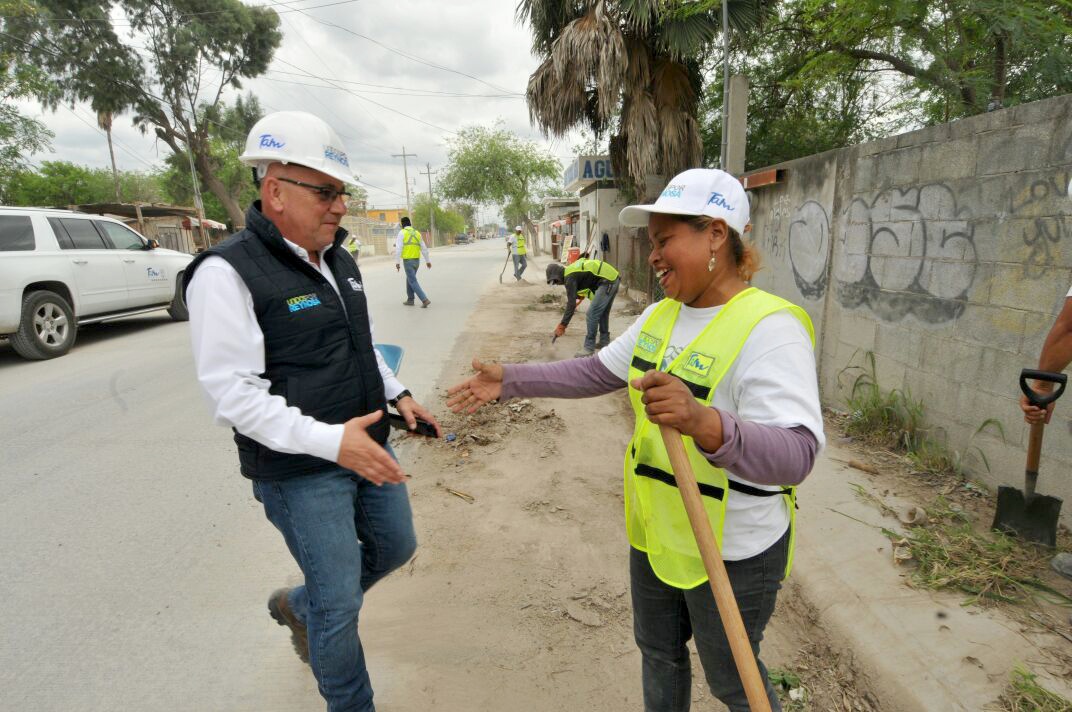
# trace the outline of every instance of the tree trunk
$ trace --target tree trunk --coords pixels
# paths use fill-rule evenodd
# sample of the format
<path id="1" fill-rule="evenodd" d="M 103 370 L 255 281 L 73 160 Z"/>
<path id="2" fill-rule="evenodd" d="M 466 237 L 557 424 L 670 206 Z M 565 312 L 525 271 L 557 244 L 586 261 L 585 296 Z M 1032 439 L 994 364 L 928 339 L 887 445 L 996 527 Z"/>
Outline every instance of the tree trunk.
<path id="1" fill-rule="evenodd" d="M 106 132 L 112 170 L 116 202 L 121 203 L 120 185 L 118 175 L 111 132 L 113 116 L 111 112 L 98 112 L 97 116 L 98 126 Z"/>
<path id="2" fill-rule="evenodd" d="M 209 164 L 206 154 L 197 150 L 198 146 L 196 142 L 191 146 L 194 156 L 195 164 L 198 175 L 203 180 L 205 185 L 217 198 L 223 206 L 236 230 L 240 230 L 245 227 L 245 213 L 244 209 L 231 194 L 224 183 L 216 176 Z"/>
<path id="3" fill-rule="evenodd" d="M 1003 107 L 1007 80 L 1007 49 L 1005 35 L 997 34 L 994 39 L 994 55 L 993 80 L 991 94 L 991 101 L 987 109 Z"/>
<path id="4" fill-rule="evenodd" d="M 109 126 L 106 132 L 109 151 L 112 169 L 115 193 L 117 203 L 121 203 L 120 186 L 117 169 L 111 133 L 111 127 Z"/>

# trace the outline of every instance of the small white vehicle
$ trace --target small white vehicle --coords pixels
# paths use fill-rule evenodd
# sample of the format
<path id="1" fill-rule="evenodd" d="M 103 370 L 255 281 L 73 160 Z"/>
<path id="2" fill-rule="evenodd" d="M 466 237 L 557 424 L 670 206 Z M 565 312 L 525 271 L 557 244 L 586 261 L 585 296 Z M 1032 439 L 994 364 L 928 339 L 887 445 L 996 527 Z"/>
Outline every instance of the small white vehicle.
<path id="1" fill-rule="evenodd" d="M 37 360 L 58 357 L 72 349 L 79 326 L 166 308 L 177 322 L 189 319 L 182 293 L 182 273 L 194 256 L 162 248 L 113 218 L 55 209 L 0 207 L 0 337 L 7 335 L 14 350 L 24 358 Z"/>

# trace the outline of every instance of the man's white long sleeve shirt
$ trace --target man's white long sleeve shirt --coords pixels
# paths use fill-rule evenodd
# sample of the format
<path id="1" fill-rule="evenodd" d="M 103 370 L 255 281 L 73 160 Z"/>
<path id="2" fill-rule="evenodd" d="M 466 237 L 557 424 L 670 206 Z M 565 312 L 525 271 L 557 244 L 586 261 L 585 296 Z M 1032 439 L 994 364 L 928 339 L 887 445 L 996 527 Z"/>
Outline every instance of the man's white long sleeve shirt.
<path id="1" fill-rule="evenodd" d="M 264 336 L 256 317 L 251 293 L 235 269 L 224 258 L 214 255 L 205 259 L 194 275 L 187 292 L 194 360 L 199 381 L 217 424 L 232 427 L 261 444 L 281 453 L 311 455 L 334 462 L 338 456 L 344 429 L 343 424 L 327 424 L 305 415 L 296 407 L 288 406 L 284 397 L 268 393 L 270 382 L 260 376 L 265 370 Z M 388 400 L 395 397 L 405 389 L 377 351 L 376 356 Z M 321 273 L 338 294 L 338 288 L 334 276 L 322 259 L 319 266 L 309 261 L 307 251 L 290 241 L 285 241 L 289 249 Z"/>
<path id="2" fill-rule="evenodd" d="M 402 251 L 404 246 L 405 230 L 403 229 L 397 233 L 394 249 L 394 253 L 396 260 L 396 264 L 401 264 L 401 259 Z M 422 235 L 419 239 L 420 248 L 423 260 L 426 264 L 430 263 L 429 252 Z"/>

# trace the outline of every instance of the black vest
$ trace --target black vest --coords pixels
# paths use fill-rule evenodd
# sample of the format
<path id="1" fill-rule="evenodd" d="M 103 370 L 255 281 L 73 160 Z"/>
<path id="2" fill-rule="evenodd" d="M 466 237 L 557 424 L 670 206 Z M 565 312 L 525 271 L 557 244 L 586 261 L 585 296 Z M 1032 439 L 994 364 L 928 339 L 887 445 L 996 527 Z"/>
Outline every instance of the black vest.
<path id="1" fill-rule="evenodd" d="M 275 225 L 260 212 L 259 200 L 246 211 L 247 228 L 199 255 L 184 272 L 184 291 L 201 262 L 210 255 L 219 255 L 235 268 L 250 291 L 257 319 L 264 336 L 266 368 L 261 376 L 270 382 L 269 393 L 285 398 L 287 404 L 324 423 L 339 424 L 377 410 L 386 411 L 385 393 L 371 338 L 368 310 L 360 273 L 351 255 L 339 246 L 348 233 L 340 228 L 331 249 L 321 256 L 336 280 L 338 294 L 323 276 L 289 249 Z M 242 475 L 259 480 L 278 480 L 321 471 L 336 465 L 312 455 L 279 453 L 235 431 Z M 368 429 L 369 435 L 381 445 L 388 439 L 388 420 L 385 416 Z"/>

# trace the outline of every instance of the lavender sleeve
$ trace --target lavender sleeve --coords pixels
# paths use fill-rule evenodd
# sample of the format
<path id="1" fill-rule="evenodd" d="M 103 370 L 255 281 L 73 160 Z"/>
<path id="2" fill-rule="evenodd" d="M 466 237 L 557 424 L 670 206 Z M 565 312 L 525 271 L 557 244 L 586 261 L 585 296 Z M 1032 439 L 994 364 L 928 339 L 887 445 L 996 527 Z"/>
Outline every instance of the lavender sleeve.
<path id="1" fill-rule="evenodd" d="M 803 426 L 786 428 L 741 421 L 733 414 L 719 409 L 723 431 L 723 445 L 714 453 L 699 450 L 713 465 L 730 470 L 741 478 L 757 484 L 792 486 L 800 484 L 810 472 L 816 457 L 818 446 L 817 439 L 809 429 Z"/>
<path id="2" fill-rule="evenodd" d="M 597 396 L 612 392 L 626 386 L 626 382 L 614 374 L 595 356 L 573 359 L 555 362 L 504 365 L 502 400 L 520 397 L 543 397 L 580 398 Z"/>

